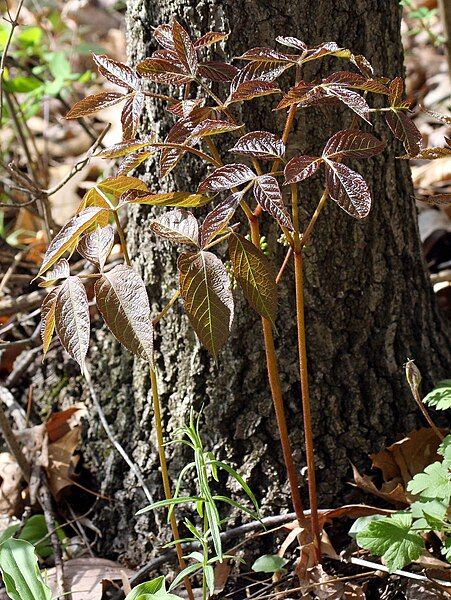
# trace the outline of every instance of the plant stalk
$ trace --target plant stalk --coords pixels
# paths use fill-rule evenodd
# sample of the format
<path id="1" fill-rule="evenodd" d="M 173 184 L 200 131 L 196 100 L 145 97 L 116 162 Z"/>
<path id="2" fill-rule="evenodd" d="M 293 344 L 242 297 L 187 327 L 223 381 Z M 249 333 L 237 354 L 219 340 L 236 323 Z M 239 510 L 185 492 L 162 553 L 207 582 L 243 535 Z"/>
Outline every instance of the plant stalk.
<path id="1" fill-rule="evenodd" d="M 308 486 L 311 515 L 311 522 L 313 539 L 315 544 L 315 552 L 317 560 L 320 561 L 321 557 L 321 529 L 319 523 L 317 499 L 317 492 L 315 468 L 312 426 L 307 363 L 305 323 L 303 287 L 303 264 L 301 251 L 294 249 L 295 280 L 296 312 L 300 379 L 303 417 L 308 479 Z"/>
<path id="2" fill-rule="evenodd" d="M 160 401 L 158 391 L 158 385 L 155 371 L 153 367 L 150 367 L 150 376 L 153 405 L 159 457 L 164 491 L 166 500 L 172 499 L 172 495 L 165 452 Z M 172 511 L 170 518 L 170 523 L 174 541 L 180 540 L 180 536 L 174 511 Z M 183 551 L 180 544 L 176 544 L 175 546 L 179 564 L 181 571 L 187 567 L 183 556 Z M 194 596 L 189 578 L 185 576 L 184 581 L 189 600 L 194 600 Z"/>
<path id="3" fill-rule="evenodd" d="M 287 427 L 280 379 L 277 362 L 272 325 L 270 321 L 262 317 L 262 324 L 268 376 L 281 443 L 291 494 L 294 509 L 300 526 L 308 528 L 308 521 L 305 516 L 299 490 L 297 474 Z M 260 239 L 260 233 L 258 220 L 255 218 L 249 221 L 251 230 L 251 237 L 255 246 L 259 247 Z"/>

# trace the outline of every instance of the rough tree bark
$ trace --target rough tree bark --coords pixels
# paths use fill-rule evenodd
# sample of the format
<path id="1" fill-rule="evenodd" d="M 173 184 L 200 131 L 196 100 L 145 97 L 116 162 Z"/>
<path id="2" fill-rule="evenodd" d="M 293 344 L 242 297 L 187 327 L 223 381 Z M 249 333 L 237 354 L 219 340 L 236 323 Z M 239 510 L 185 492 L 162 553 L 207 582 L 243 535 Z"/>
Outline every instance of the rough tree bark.
<path id="1" fill-rule="evenodd" d="M 358 166 L 372 188 L 373 208 L 369 218 L 360 223 L 350 218 L 332 204 L 325 209 L 306 255 L 306 294 L 309 364 L 319 488 L 321 507 L 348 499 L 353 492 L 347 482 L 352 478 L 349 461 L 368 469 L 367 452 L 376 450 L 417 425 L 420 420 L 404 379 L 403 362 L 413 357 L 424 374 L 425 388 L 435 379 L 449 373 L 449 341 L 437 311 L 422 259 L 408 163 L 394 159 L 403 152 L 379 117 L 374 118 L 374 134 L 389 143 L 383 155 Z M 161 324 L 156 335 L 156 354 L 164 414 L 169 434 L 179 426 L 191 407 L 205 407 L 203 433 L 212 448 L 237 466 L 257 493 L 266 514 L 288 509 L 288 493 L 266 374 L 259 320 L 239 295 L 233 333 L 217 367 L 197 341 L 179 304 Z M 231 31 L 227 46 L 228 55 L 237 55 L 249 47 L 274 44 L 275 35 L 295 35 L 311 45 L 332 40 L 368 57 L 378 73 L 391 77 L 404 73 L 400 33 L 400 10 L 398 0 L 328 0 L 285 2 L 278 0 L 128 0 L 128 35 L 130 58 L 133 64 L 153 51 L 152 28 L 176 16 L 198 34 L 211 29 Z M 156 499 L 162 498 L 147 372 L 141 361 L 133 361 L 106 333 L 97 332 L 95 378 L 105 412 L 117 436 L 141 468 Z M 117 499 L 98 510 L 96 523 L 103 529 L 102 551 L 121 554 L 136 565 L 152 550 L 155 528 L 151 517 L 134 518 L 134 512 L 146 502 L 133 476 L 127 472 L 120 457 L 105 447 L 104 435 L 93 416 L 88 433 L 85 453 L 87 466 L 99 474 L 102 492 Z M 176 290 L 175 253 L 164 243 L 156 241 L 149 229 L 149 210 L 136 208 L 130 214 L 127 234 L 135 267 L 144 275 L 155 314 Z M 296 345 L 294 294 L 290 267 L 281 285 L 277 346 L 289 425 L 300 473 L 304 462 Z M 311 110 L 300 113 L 289 141 L 289 151 L 316 151 L 333 132 L 351 121 L 349 111 Z M 270 112 L 273 103 L 256 101 L 246 111 L 253 129 L 281 127 L 283 116 Z M 186 160 L 166 185 L 193 191 L 204 172 L 196 158 Z M 163 136 L 172 122 L 161 106 L 149 105 L 151 118 L 142 126 Z M 302 188 L 302 219 L 305 224 L 321 192 L 320 182 Z M 171 475 L 175 475 L 185 459 L 182 450 L 169 447 Z M 266 229 L 271 253 L 282 259 L 275 228 Z M 157 186 L 154 164 L 148 166 L 146 177 L 151 186 Z M 311 70 L 305 74 L 310 77 L 320 74 Z"/>

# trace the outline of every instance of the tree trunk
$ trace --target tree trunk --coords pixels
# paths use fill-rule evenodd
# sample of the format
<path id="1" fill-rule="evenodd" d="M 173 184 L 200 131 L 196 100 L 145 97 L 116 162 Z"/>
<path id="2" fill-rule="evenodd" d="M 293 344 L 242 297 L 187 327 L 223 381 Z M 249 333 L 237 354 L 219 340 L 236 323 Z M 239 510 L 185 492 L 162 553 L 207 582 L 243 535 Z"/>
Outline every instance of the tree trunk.
<path id="1" fill-rule="evenodd" d="M 449 341 L 439 316 L 422 259 L 409 165 L 394 158 L 403 153 L 380 118 L 374 117 L 374 135 L 388 141 L 385 153 L 358 166 L 372 189 L 373 207 L 369 217 L 360 223 L 346 215 L 331 201 L 322 213 L 305 258 L 308 352 L 320 506 L 329 507 L 357 496 L 347 482 L 352 479 L 350 461 L 363 469 L 370 468 L 366 453 L 375 451 L 421 423 L 404 377 L 403 363 L 413 357 L 424 376 L 424 392 L 437 379 L 449 373 Z M 260 320 L 237 291 L 236 315 L 230 340 L 216 366 L 198 342 L 179 303 L 160 324 L 156 336 L 156 362 L 168 439 L 187 416 L 191 406 L 204 409 L 202 432 L 211 448 L 238 468 L 254 490 L 266 514 L 276 514 L 291 507 L 266 372 Z M 276 35 L 294 35 L 311 45 L 331 40 L 369 58 L 378 75 L 393 77 L 403 73 L 399 0 L 328 0 L 285 2 L 278 0 L 157 0 L 128 0 L 128 37 L 131 62 L 135 63 L 153 51 L 152 27 L 176 17 L 196 33 L 212 30 L 232 31 L 225 47 L 229 56 L 236 56 L 251 46 L 275 46 Z M 98 332 L 95 378 L 103 406 L 116 435 L 141 468 L 156 499 L 162 498 L 147 369 L 141 361 L 133 361 L 105 332 Z M 121 554 L 134 565 L 151 552 L 157 531 L 152 516 L 133 517 L 135 511 L 147 502 L 119 455 L 105 449 L 105 438 L 93 416 L 87 436 L 86 466 L 101 474 L 102 492 L 117 499 L 99 510 L 97 524 L 104 532 L 102 551 Z M 293 270 L 291 265 L 282 278 L 276 340 L 289 427 L 300 475 L 305 466 L 296 342 Z M 127 234 L 134 265 L 144 276 L 155 315 L 177 289 L 175 252 L 149 232 L 149 209 L 137 207 L 130 212 Z M 300 110 L 288 144 L 290 156 L 296 151 L 311 154 L 319 149 L 333 132 L 350 124 L 350 112 L 327 108 Z M 284 116 L 271 111 L 275 101 L 254 101 L 242 109 L 252 129 L 281 130 Z M 164 184 L 169 189 L 194 190 L 205 172 L 196 158 L 185 159 L 171 180 Z M 142 127 L 163 138 L 173 120 L 161 107 L 149 102 L 149 118 Z M 321 182 L 301 187 L 301 222 L 306 224 L 321 193 Z M 271 253 L 279 265 L 283 258 L 276 227 L 264 226 Z M 172 478 L 179 472 L 186 459 L 186 451 L 169 446 L 168 451 Z M 151 163 L 145 177 L 153 189 L 161 189 Z M 320 76 L 320 60 L 304 73 L 305 78 Z M 347 68 L 336 59 L 322 63 L 323 68 Z M 299 475 L 304 496 L 306 484 Z"/>

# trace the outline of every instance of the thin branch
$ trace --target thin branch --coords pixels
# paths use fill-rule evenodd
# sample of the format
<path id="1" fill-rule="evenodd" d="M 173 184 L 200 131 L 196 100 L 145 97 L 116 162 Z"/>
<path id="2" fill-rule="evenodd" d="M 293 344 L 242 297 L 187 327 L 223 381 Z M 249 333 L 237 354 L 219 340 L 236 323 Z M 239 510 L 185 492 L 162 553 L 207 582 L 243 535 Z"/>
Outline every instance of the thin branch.
<path id="1" fill-rule="evenodd" d="M 0 127 L 2 126 L 3 106 L 3 79 L 7 55 L 15 30 L 18 25 L 18 19 L 24 3 L 24 0 L 20 0 L 15 14 L 14 18 L 12 18 L 7 5 L 7 9 L 9 20 L 11 27 L 0 61 Z"/>

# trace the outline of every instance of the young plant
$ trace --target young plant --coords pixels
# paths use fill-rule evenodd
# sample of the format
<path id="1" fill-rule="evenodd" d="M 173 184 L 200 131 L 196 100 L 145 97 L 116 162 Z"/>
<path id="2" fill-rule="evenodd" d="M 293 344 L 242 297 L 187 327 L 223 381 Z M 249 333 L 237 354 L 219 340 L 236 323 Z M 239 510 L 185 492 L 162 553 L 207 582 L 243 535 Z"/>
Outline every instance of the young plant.
<path id="1" fill-rule="evenodd" d="M 87 192 L 76 215 L 66 224 L 49 245 L 39 273 L 45 284 L 55 286 L 43 304 L 44 346 L 46 350 L 55 328 L 64 347 L 79 363 L 84 372 L 89 340 L 89 310 L 82 277 L 71 275 L 64 254 L 78 251 L 97 266 L 95 293 L 97 306 L 108 327 L 124 346 L 149 363 L 160 457 L 166 500 L 172 499 L 163 446 L 164 440 L 153 355 L 153 329 L 145 284 L 131 265 L 119 212 L 135 204 L 171 208 L 158 215 L 149 225 L 154 234 L 184 248 L 178 257 L 179 287 L 153 323 L 157 323 L 181 296 L 189 319 L 201 343 L 208 349 L 216 362 L 228 338 L 234 316 L 234 300 L 227 268 L 212 249 L 227 241 L 233 277 L 254 310 L 261 316 L 267 371 L 294 508 L 307 539 L 302 540 L 314 563 L 320 558 L 321 538 L 317 505 L 312 424 L 310 410 L 303 290 L 303 250 L 312 240 L 314 228 L 328 199 L 356 219 L 367 217 L 371 206 L 370 190 L 363 177 L 347 165 L 349 160 L 371 157 L 381 152 L 385 145 L 371 134 L 356 129 L 359 118 L 369 124 L 372 114 L 381 112 L 394 136 L 402 141 L 409 157 L 423 153 L 421 135 L 409 117 L 410 100 L 405 98 L 402 79 L 377 78 L 368 60 L 330 41 L 311 48 L 295 37 L 277 37 L 283 49 L 251 48 L 238 59 L 246 64 L 240 68 L 227 62 L 205 60 L 204 49 L 228 36 L 211 31 L 195 41 L 175 19 L 171 24 L 160 25 L 153 31 L 160 48 L 134 68 L 101 56 L 94 57 L 100 71 L 108 80 L 124 88 L 124 94 L 105 92 L 81 100 L 69 111 L 68 118 L 86 117 L 109 105 L 125 102 L 122 112 L 124 140 L 100 153 L 100 157 L 122 159 L 116 176 L 103 181 Z M 286 422 L 273 329 L 277 318 L 277 283 L 292 256 L 294 262 L 299 368 L 311 514 L 309 520 L 304 514 Z M 292 155 L 287 146 L 297 112 L 315 105 L 343 104 L 353 112 L 352 125 L 327 139 L 320 156 Z M 188 153 L 214 168 L 194 191 L 155 192 L 127 172 L 152 156 L 159 155 L 160 178 L 166 177 Z M 234 112 L 235 105 L 265 96 L 282 94 L 276 109 L 287 113 L 282 132 L 246 130 Z M 176 120 L 164 141 L 160 141 L 149 131 L 140 139 L 135 138 L 146 96 L 165 102 L 167 110 Z M 287 256 L 276 278 L 277 266 L 262 252 L 259 222 L 264 214 L 276 222 L 288 246 Z M 324 191 L 310 219 L 301 223 L 299 212 L 301 182 L 324 171 Z M 360 71 L 339 70 L 321 80 L 303 81 L 302 65 L 326 57 L 346 60 Z M 105 266 L 114 235 L 109 222 L 114 221 L 126 264 L 109 269 Z M 228 151 L 234 158 L 225 164 L 214 139 L 223 134 L 238 136 Z M 294 74 L 294 85 L 283 93 L 275 80 L 288 70 Z M 214 201 L 215 205 L 201 223 L 190 210 Z M 367 99 L 376 93 L 387 99 L 385 108 L 370 108 Z M 159 85 L 169 87 L 171 96 L 147 88 Z M 170 511 L 175 540 L 179 538 L 174 513 Z M 222 94 L 213 91 L 212 84 L 225 88 Z M 289 191 L 291 213 L 283 196 Z M 446 204 L 449 197 L 430 200 Z M 237 222 L 240 209 L 245 222 Z"/>
<path id="2" fill-rule="evenodd" d="M 45 584 L 39 569 L 34 547 L 27 541 L 15 539 L 9 539 L 0 544 L 0 569 L 8 597 L 12 600 L 52 600 L 52 593 L 49 587 Z"/>
<path id="3" fill-rule="evenodd" d="M 141 510 L 136 514 L 142 514 L 163 507 L 168 508 L 168 520 L 172 517 L 175 506 L 195 504 L 198 515 L 202 522 L 201 528 L 197 526 L 190 519 L 186 518 L 184 524 L 192 536 L 173 541 L 169 546 L 190 542 L 200 544 L 200 551 L 194 551 L 185 556 L 191 563 L 177 575 L 170 587 L 169 591 L 176 588 L 184 577 L 202 572 L 202 596 L 203 600 L 214 593 L 214 564 L 228 558 L 235 558 L 224 553 L 220 533 L 222 526 L 228 519 L 221 519 L 219 505 L 225 503 L 246 513 L 256 519 L 260 518 L 258 504 L 254 495 L 242 477 L 228 464 L 216 459 L 212 452 L 205 450 L 199 429 L 200 413 L 196 419 L 191 409 L 189 423 L 184 426 L 175 434 L 176 438 L 174 442 L 186 445 L 192 450 L 194 460 L 186 465 L 179 474 L 172 499 L 157 502 Z M 244 505 L 227 496 L 215 495 L 211 489 L 211 480 L 219 481 L 219 471 L 223 471 L 234 479 L 251 500 L 255 510 L 250 510 Z M 180 490 L 184 481 L 188 477 L 196 482 L 197 494 L 193 496 L 180 496 Z"/>
<path id="4" fill-rule="evenodd" d="M 414 476 L 407 486 L 407 490 L 415 499 L 408 510 L 395 513 L 388 517 L 375 516 L 357 519 L 350 532 L 360 546 L 370 551 L 374 555 L 381 556 L 391 572 L 401 569 L 420 557 L 425 551 L 425 537 L 433 535 L 441 542 L 441 552 L 447 562 L 451 562 L 451 528 L 450 511 L 451 489 L 451 435 L 444 436 L 440 433 L 442 441 L 437 451 L 440 459 L 427 466 L 424 471 Z M 451 380 L 444 380 L 423 399 L 423 403 L 439 410 L 451 410 Z M 408 376 L 410 385 L 413 378 L 418 383 L 418 374 Z M 412 364 L 408 369 L 412 370 Z"/>

